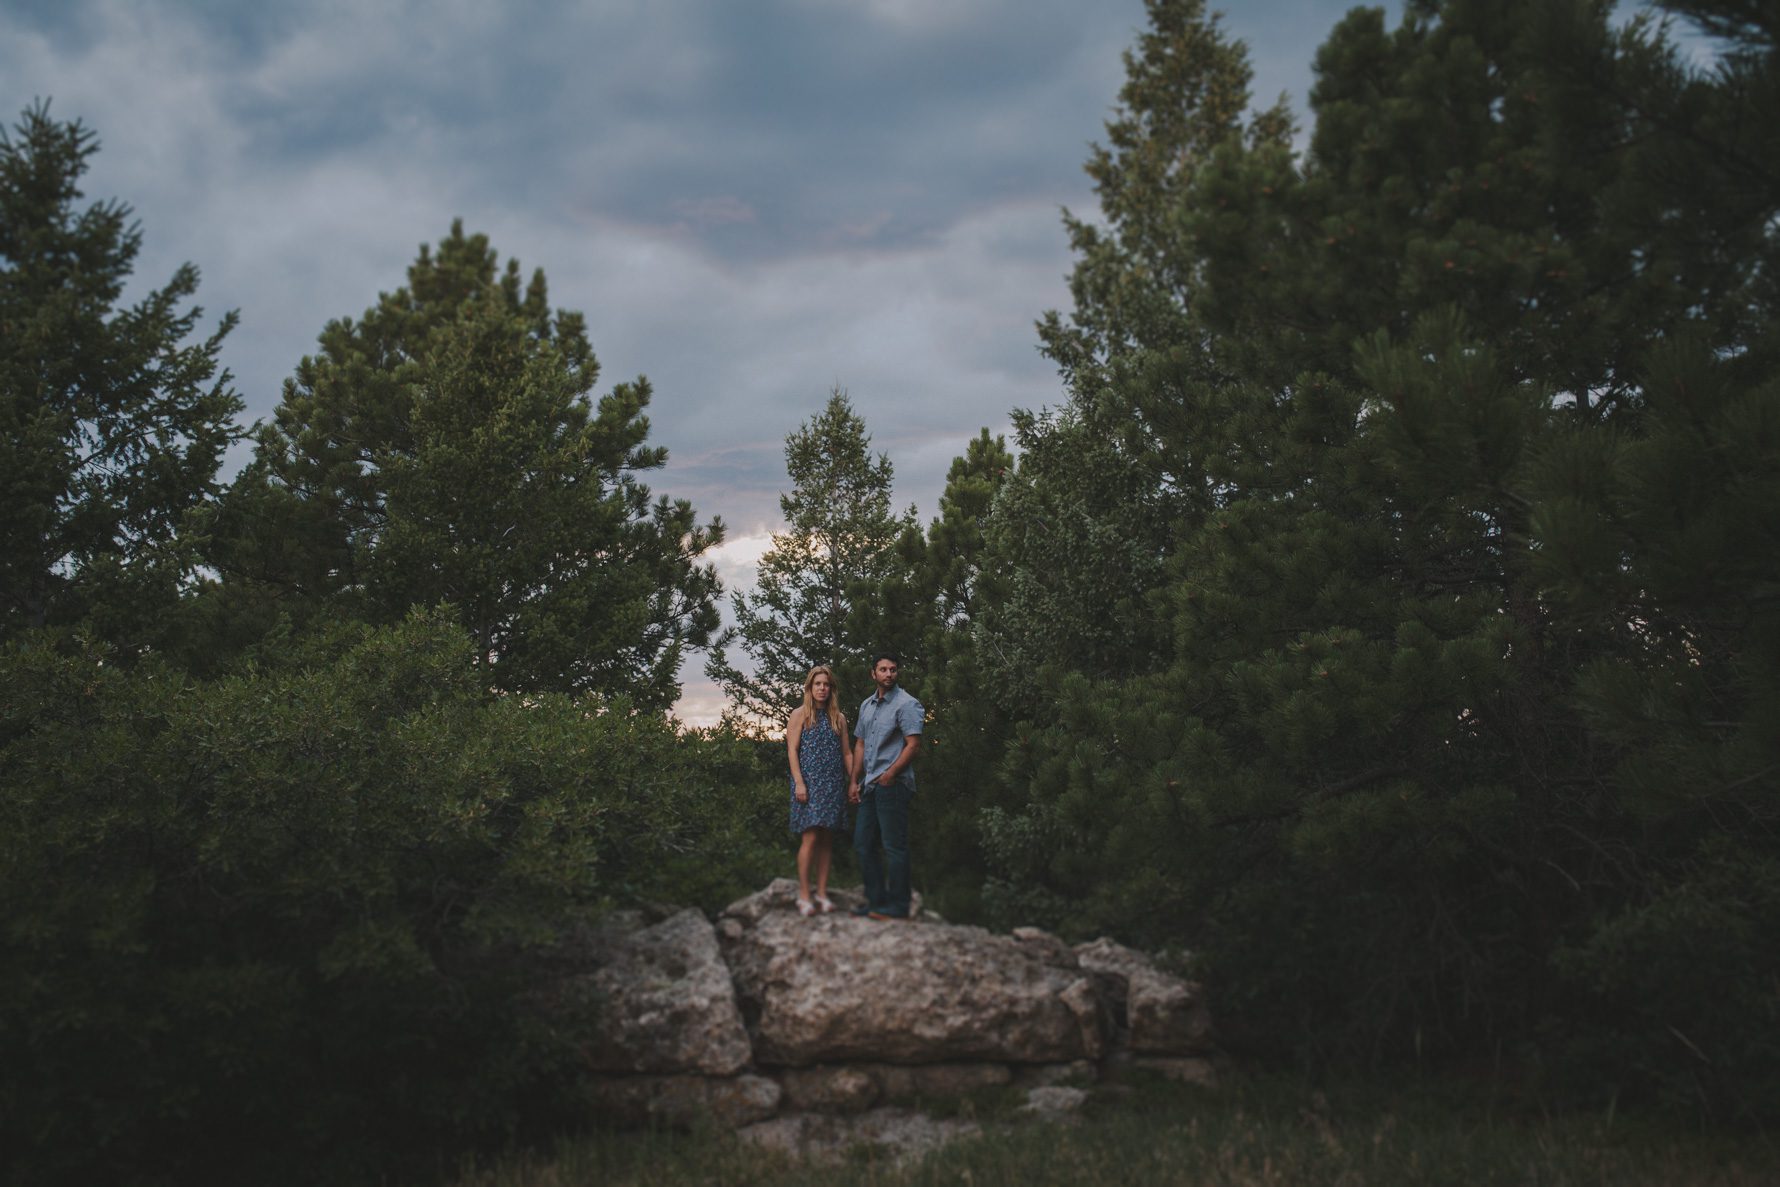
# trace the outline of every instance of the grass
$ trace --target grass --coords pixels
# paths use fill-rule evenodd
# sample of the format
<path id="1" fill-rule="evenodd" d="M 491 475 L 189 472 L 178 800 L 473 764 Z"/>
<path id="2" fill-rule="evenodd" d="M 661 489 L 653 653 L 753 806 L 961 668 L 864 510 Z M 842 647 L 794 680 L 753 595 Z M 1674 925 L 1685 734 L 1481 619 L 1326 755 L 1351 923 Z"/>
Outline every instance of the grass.
<path id="1" fill-rule="evenodd" d="M 1780 1145 L 1766 1135 L 1686 1132 L 1622 1116 L 1502 1117 L 1452 1103 L 1417 1086 L 1366 1084 L 1324 1095 L 1293 1081 L 1255 1076 L 1215 1092 L 1158 1083 L 1139 1083 L 1126 1095 L 1094 1100 L 1078 1126 L 1004 1120 L 1007 1111 L 991 1107 L 981 1118 L 994 1124 L 982 1136 L 950 1145 L 911 1165 L 898 1166 L 888 1154 L 854 1150 L 842 1167 L 807 1164 L 743 1146 L 727 1133 L 595 1133 L 564 1142 L 548 1154 L 519 1155 L 462 1175 L 452 1187 L 615 1187 L 696 1184 L 730 1187 L 860 1184 L 876 1187 L 1085 1185 L 1176 1184 L 1186 1187 L 1271 1187 L 1424 1184 L 1656 1187 L 1751 1187 L 1780 1182 Z"/>

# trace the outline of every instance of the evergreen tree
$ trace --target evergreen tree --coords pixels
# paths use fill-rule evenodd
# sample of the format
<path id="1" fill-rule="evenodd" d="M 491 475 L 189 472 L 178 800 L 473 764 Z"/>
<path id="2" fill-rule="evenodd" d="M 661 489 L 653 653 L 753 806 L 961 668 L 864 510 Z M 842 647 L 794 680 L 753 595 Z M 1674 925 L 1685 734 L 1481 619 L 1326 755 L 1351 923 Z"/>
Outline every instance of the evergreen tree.
<path id="1" fill-rule="evenodd" d="M 887 454 L 872 455 L 866 426 L 843 390 L 836 388 L 823 409 L 786 438 L 785 456 L 792 490 L 779 499 L 786 526 L 759 563 L 757 585 L 752 597 L 739 591 L 731 597 L 735 624 L 714 648 L 706 669 L 744 720 L 776 724 L 796 704 L 806 672 L 817 664 L 831 665 L 848 700 L 865 695 L 870 652 L 881 647 L 903 650 L 919 641 L 922 613 L 909 575 L 918 563 L 922 540 L 912 507 L 900 517 L 891 511 L 893 468 Z M 751 662 L 751 674 L 729 661 L 727 647 L 738 644 Z"/>
<path id="2" fill-rule="evenodd" d="M 1032 482 L 997 499 L 992 540 L 1018 526 L 1013 508 L 1084 505 L 1087 493 L 1132 484 L 1084 525 L 1166 505 L 1169 530 L 1143 538 L 1152 575 L 1125 587 L 1161 632 L 1119 672 L 1108 649 L 1071 652 L 1018 603 L 1033 543 L 1002 545 L 1011 594 L 978 614 L 1039 654 L 1059 648 L 1054 707 L 1030 707 L 1006 733 L 1004 773 L 1026 802 L 985 817 L 999 894 L 1063 927 L 1196 945 L 1250 1037 L 1333 1050 L 1449 1052 L 1617 1019 L 1580 1002 L 1687 1001 L 1679 903 L 1731 938 L 1774 916 L 1773 748 L 1770 532 L 1774 521 L 1774 131 L 1756 104 L 1773 95 L 1773 37 L 1745 21 L 1717 74 L 1692 75 L 1651 20 L 1613 29 L 1604 7 L 1412 2 L 1395 31 L 1375 9 L 1350 13 L 1319 52 L 1309 151 L 1294 159 L 1278 111 L 1235 121 L 1240 48 L 1221 44 L 1200 3 L 1156 0 L 1109 136 L 1090 162 L 1109 222 L 1104 231 L 1076 228 L 1075 315 L 1043 324 L 1070 388 L 1061 416 L 1029 419 Z M 1750 1095 L 1759 1062 L 1732 1037 L 1772 1022 L 1759 991 L 1774 961 L 1728 940 L 1713 970 L 1735 975 L 1736 1023 L 1688 1023 L 1720 1078 L 1683 1077 L 1697 1102 L 1771 1112 L 1780 1094 Z M 1651 1020 L 1615 1070 L 1633 1082 L 1670 1059 L 1698 1062 Z M 1083 580 L 1122 580 L 1083 562 Z"/>
<path id="3" fill-rule="evenodd" d="M 1000 755 L 989 743 L 1003 734 L 1014 709 L 1013 699 L 994 691 L 989 671 L 1008 672 L 1005 656 L 985 664 L 981 652 L 999 645 L 1000 639 L 986 639 L 979 629 L 980 610 L 1005 598 L 1001 574 L 987 564 L 998 494 L 1014 472 L 1014 460 L 1003 439 L 983 430 L 950 466 L 937 517 L 931 521 L 915 576 L 923 615 L 920 654 L 925 672 L 920 695 L 931 717 L 922 752 L 923 784 L 940 789 L 915 820 L 925 870 L 923 891 L 944 902 L 947 913 L 965 916 L 977 913 L 984 863 L 976 820 L 985 808 L 1006 805 L 1005 785 L 996 777 Z"/>
<path id="4" fill-rule="evenodd" d="M 1043 349 L 1057 363 L 1068 388 L 1068 401 L 1057 411 L 1014 413 L 1020 468 L 1003 490 L 989 544 L 1006 579 L 1005 595 L 986 607 L 977 628 L 996 644 L 983 652 L 996 695 L 1042 713 L 1064 672 L 1107 676 L 1153 670 L 1165 660 L 1165 612 L 1153 599 L 1165 582 L 1164 563 L 1208 505 L 1213 489 L 1200 458 L 1169 449 L 1158 434 L 1177 427 L 1178 417 L 1148 418 L 1135 407 L 1139 393 L 1155 386 L 1214 381 L 1221 376 L 1202 329 L 1191 324 L 1181 294 L 1199 267 L 1184 224 L 1159 214 L 1183 201 L 1215 148 L 1243 134 L 1251 72 L 1243 51 L 1199 1 L 1149 3 L 1150 28 L 1124 56 L 1127 76 L 1104 146 L 1093 147 L 1086 169 L 1095 184 L 1105 225 L 1065 212 L 1065 226 L 1078 259 L 1069 281 L 1075 304 L 1068 320 L 1049 312 L 1038 324 Z M 1282 105 L 1252 118 L 1246 135 L 1258 151 L 1283 152 L 1293 127 Z"/>
<path id="5" fill-rule="evenodd" d="M 1068 671 L 1089 671 L 1107 677 L 1150 669 L 1163 660 L 1165 623 L 1154 614 L 1148 600 L 1164 577 L 1164 563 L 1183 521 L 1170 493 L 1157 485 L 1144 457 L 1102 432 L 1094 410 L 1072 406 L 1043 416 L 1018 410 L 1013 417 L 1021 461 L 997 487 L 993 513 L 983 524 L 983 546 L 992 557 L 998 592 L 973 607 L 972 619 L 988 691 L 1004 704 L 1040 714 L 1053 699 L 1055 681 Z"/>
<path id="6" fill-rule="evenodd" d="M 984 568 L 986 545 L 985 530 L 997 495 L 1015 464 L 1002 436 L 992 437 L 984 427 L 951 464 L 939 503 L 940 514 L 929 524 L 921 579 L 933 607 L 934 626 L 924 646 L 937 659 L 948 648 L 962 643 L 988 587 L 994 588 L 998 576 Z"/>
<path id="7" fill-rule="evenodd" d="M 500 271 L 487 239 L 454 226 L 435 254 L 423 246 L 405 287 L 382 297 L 360 320 L 332 321 L 286 385 L 273 421 L 260 431 L 255 456 L 218 515 L 216 561 L 234 599 L 300 619 L 319 611 L 380 623 L 399 622 L 413 605 L 450 604 L 494 682 L 504 689 L 624 694 L 649 707 L 672 705 L 684 648 L 705 645 L 716 625 L 714 570 L 698 559 L 723 537 L 721 522 L 700 525 L 688 501 L 651 500 L 640 474 L 665 463 L 665 449 L 647 446 L 649 386 L 641 377 L 592 402 L 598 369 L 580 313 L 551 310 L 541 269 L 523 283 L 516 260 Z"/>
<path id="8" fill-rule="evenodd" d="M 241 406 L 217 360 L 221 342 L 236 321 L 230 313 L 207 339 L 188 343 L 203 310 L 181 307 L 196 291 L 199 273 L 189 263 L 131 308 L 115 308 L 143 240 L 127 206 L 111 200 L 80 208 L 80 181 L 99 145 L 82 123 L 56 121 L 45 102 L 27 109 L 10 134 L 0 129 L 0 475 L 0 640 L 35 627 L 86 620 L 127 651 L 155 642 L 193 562 L 179 530 L 186 513 L 216 492 L 216 475 Z"/>

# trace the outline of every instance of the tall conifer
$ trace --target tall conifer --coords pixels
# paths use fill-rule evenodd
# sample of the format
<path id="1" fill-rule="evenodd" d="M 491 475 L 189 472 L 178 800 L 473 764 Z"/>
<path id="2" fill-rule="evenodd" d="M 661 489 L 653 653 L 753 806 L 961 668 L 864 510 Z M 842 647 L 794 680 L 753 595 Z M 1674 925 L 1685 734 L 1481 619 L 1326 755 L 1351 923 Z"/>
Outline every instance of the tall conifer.
<path id="1" fill-rule="evenodd" d="M 717 576 L 701 555 L 723 537 L 720 521 L 700 525 L 689 502 L 652 498 L 640 475 L 665 463 L 666 451 L 646 444 L 651 387 L 642 377 L 592 401 L 599 370 L 580 313 L 551 309 L 542 269 L 523 280 L 516 260 L 501 270 L 487 240 L 455 225 L 436 253 L 423 246 L 405 287 L 384 295 L 361 319 L 332 321 L 321 334 L 319 353 L 301 361 L 250 463 L 218 515 L 216 559 L 230 597 L 297 617 L 345 615 L 373 622 L 398 622 L 414 607 L 446 603 L 469 633 L 494 685 L 507 689 L 622 694 L 654 708 L 673 704 L 684 649 L 705 644 L 716 625 Z"/>
<path id="2" fill-rule="evenodd" d="M 143 239 L 128 207 L 112 200 L 81 208 L 81 179 L 99 145 L 80 121 L 58 122 L 44 103 L 27 109 L 11 133 L 0 133 L 0 447 L 0 639 L 43 625 L 90 621 L 105 637 L 129 650 L 154 643 L 165 631 L 166 615 L 195 563 L 179 532 L 188 512 L 214 494 L 224 449 L 238 434 L 235 418 L 242 406 L 219 362 L 220 344 L 237 319 L 227 314 L 210 337 L 190 342 L 203 310 L 181 305 L 196 293 L 199 272 L 188 264 L 130 308 L 116 308 Z"/>
<path id="3" fill-rule="evenodd" d="M 893 466 L 885 453 L 873 454 L 865 424 L 843 389 L 834 389 L 822 410 L 786 437 L 785 454 L 791 489 L 779 499 L 785 525 L 759 563 L 757 585 L 752 595 L 738 591 L 731 597 L 735 623 L 713 650 L 706 669 L 745 721 L 777 724 L 798 701 L 807 670 L 821 663 L 834 667 L 843 695 L 854 702 L 867 692 L 869 654 L 878 647 L 900 648 L 905 638 L 919 639 L 920 621 L 908 581 L 911 548 L 918 553 L 921 542 L 912 507 L 900 516 L 892 511 Z M 745 671 L 729 658 L 728 648 L 739 645 L 753 671 Z"/>
<path id="4" fill-rule="evenodd" d="M 1775 962 L 1728 940 L 1709 967 L 1736 982 L 1737 1023 L 1677 1012 L 1698 984 L 1677 918 L 1729 938 L 1780 914 L 1769 800 L 1776 785 L 1770 525 L 1780 514 L 1776 493 L 1773 121 L 1750 105 L 1774 93 L 1774 37 L 1744 6 L 1703 4 L 1733 37 L 1717 73 L 1692 73 L 1649 17 L 1614 29 L 1603 6 L 1412 2 L 1394 29 L 1376 9 L 1350 13 L 1319 51 L 1308 149 L 1294 156 L 1277 109 L 1240 119 L 1241 55 L 1192 0 L 1154 0 L 1108 139 L 1090 160 L 1107 224 L 1073 224 L 1075 312 L 1042 325 L 1070 389 L 1060 415 L 1026 419 L 1022 474 L 996 502 L 997 536 L 1026 508 L 1069 508 L 1086 527 L 1166 505 L 1169 529 L 1140 539 L 1152 576 L 1126 586 L 1160 634 L 1116 667 L 1021 620 L 1021 584 L 1050 580 L 1034 530 L 1001 545 L 1010 594 L 979 613 L 1035 652 L 1058 651 L 1053 697 L 1008 731 L 1002 773 L 1027 799 L 985 818 L 1001 894 L 1062 926 L 1196 945 L 1262 1037 L 1336 1051 L 1460 1051 L 1558 1028 L 1634 1026 L 1617 1071 L 1633 1084 L 1664 1059 L 1697 1060 L 1636 1001 L 1642 986 L 1719 1071 L 1716 1082 L 1677 1076 L 1708 1107 L 1780 1108 L 1746 1096 L 1762 1058 L 1733 1037 L 1772 1021 L 1754 988 Z M 1130 579 L 1081 556 L 1075 589 Z"/>

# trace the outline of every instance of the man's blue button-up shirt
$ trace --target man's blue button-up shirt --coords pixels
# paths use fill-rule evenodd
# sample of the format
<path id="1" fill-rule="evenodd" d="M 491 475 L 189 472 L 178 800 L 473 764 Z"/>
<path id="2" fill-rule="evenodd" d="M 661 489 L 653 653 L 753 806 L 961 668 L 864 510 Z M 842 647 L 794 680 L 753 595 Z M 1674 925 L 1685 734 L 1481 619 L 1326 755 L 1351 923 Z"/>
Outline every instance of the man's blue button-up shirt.
<path id="1" fill-rule="evenodd" d="M 861 704 L 853 735 L 864 743 L 864 784 L 869 785 L 888 770 L 902 750 L 904 737 L 921 735 L 924 727 L 924 709 L 916 698 L 897 686 L 884 698 L 875 693 Z M 899 776 L 911 792 L 915 789 L 912 764 L 903 768 Z"/>

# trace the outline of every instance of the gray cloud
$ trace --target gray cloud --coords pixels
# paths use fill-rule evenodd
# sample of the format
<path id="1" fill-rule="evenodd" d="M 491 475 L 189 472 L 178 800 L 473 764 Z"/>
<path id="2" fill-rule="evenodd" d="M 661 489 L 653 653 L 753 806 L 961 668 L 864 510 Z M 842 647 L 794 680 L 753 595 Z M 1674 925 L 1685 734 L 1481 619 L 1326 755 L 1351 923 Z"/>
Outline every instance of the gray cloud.
<path id="1" fill-rule="evenodd" d="M 1090 212 L 1093 195 L 1080 168 L 1123 79 L 1119 56 L 1145 22 L 1142 0 L 801 0 L 458 4 L 302 0 L 280 5 L 162 0 L 13 1 L 0 11 L 1 118 L 46 95 L 59 117 L 82 117 L 103 140 L 86 190 L 132 203 L 146 231 L 137 289 L 161 282 L 184 259 L 203 269 L 202 303 L 244 315 L 224 352 L 253 416 L 269 415 L 283 380 L 329 318 L 355 315 L 402 281 L 419 243 L 438 239 L 457 215 L 505 254 L 547 269 L 555 303 L 586 311 L 607 384 L 646 372 L 654 383 L 653 436 L 672 456 L 651 485 L 725 518 L 738 541 L 719 560 L 741 580 L 778 517 L 783 438 L 842 384 L 897 467 L 899 500 L 932 515 L 948 464 L 980 426 L 1004 430 L 1010 409 L 1057 403 L 1061 391 L 1036 346 L 1033 319 L 1068 300 L 1060 206 Z M 1346 4 L 1320 0 L 1235 5 L 1227 26 L 1251 45 L 1261 101 L 1289 88 L 1302 109 L 1312 51 Z"/>

